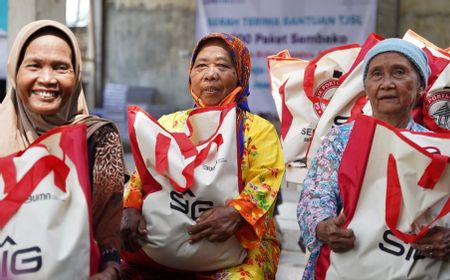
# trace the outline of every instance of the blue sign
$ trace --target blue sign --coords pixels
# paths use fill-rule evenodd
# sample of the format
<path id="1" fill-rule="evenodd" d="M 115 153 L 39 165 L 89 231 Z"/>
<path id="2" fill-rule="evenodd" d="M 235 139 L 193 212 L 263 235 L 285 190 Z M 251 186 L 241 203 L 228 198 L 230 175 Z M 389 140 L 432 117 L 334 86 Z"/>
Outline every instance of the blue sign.
<path id="1" fill-rule="evenodd" d="M 0 0 L 0 34 L 4 32 L 5 33 L 7 32 L 8 14 L 8 0 Z"/>

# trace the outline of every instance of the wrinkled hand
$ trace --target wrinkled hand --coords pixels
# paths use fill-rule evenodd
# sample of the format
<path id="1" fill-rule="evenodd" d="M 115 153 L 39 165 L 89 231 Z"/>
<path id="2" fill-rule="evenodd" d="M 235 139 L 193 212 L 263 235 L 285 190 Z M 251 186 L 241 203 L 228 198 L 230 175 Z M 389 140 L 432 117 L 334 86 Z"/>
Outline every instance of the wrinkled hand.
<path id="1" fill-rule="evenodd" d="M 121 229 L 120 227 L 122 242 L 122 247 L 126 250 L 130 252 L 134 252 L 140 249 L 141 247 L 139 240 L 144 241 L 146 240 L 147 231 L 146 228 L 146 223 L 143 216 L 137 209 L 133 208 L 127 208 L 123 210 L 121 225 Z"/>
<path id="2" fill-rule="evenodd" d="M 118 276 L 117 271 L 111 266 L 107 266 L 104 270 L 90 277 L 89 280 L 114 280 L 119 279 Z"/>
<path id="3" fill-rule="evenodd" d="M 412 244 L 412 247 L 421 252 L 426 256 L 432 258 L 439 260 L 448 260 L 450 257 L 450 229 L 436 226 L 432 228 L 421 237 L 416 243 Z"/>
<path id="4" fill-rule="evenodd" d="M 316 234 L 319 240 L 330 247 L 334 252 L 339 253 L 346 252 L 354 247 L 355 239 L 354 232 L 350 229 L 346 229 L 342 228 L 345 222 L 345 216 L 342 212 L 338 217 L 325 220 L 319 223 L 316 228 Z"/>
<path id="5" fill-rule="evenodd" d="M 210 242 L 224 242 L 234 234 L 242 220 L 243 220 L 239 212 L 232 207 L 226 206 L 221 206 L 210 209 L 206 211 L 196 220 L 196 224 L 189 227 L 188 231 L 191 236 L 189 240 L 192 244 L 206 237 Z"/>

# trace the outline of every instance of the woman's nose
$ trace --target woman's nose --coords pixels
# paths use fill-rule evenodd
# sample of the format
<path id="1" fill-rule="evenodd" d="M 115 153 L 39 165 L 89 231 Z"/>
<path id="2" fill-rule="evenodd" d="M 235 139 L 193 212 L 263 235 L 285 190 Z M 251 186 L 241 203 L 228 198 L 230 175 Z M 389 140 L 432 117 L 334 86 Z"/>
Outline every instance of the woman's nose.
<path id="1" fill-rule="evenodd" d="M 212 66 L 211 66 L 209 67 L 208 67 L 205 74 L 205 78 L 208 79 L 217 79 L 218 75 L 216 67 Z"/>
<path id="2" fill-rule="evenodd" d="M 53 69 L 45 68 L 44 68 L 40 71 L 39 75 L 38 80 L 40 83 L 47 84 L 56 84 L 57 82 Z"/>
<path id="3" fill-rule="evenodd" d="M 384 75 L 382 79 L 382 87 L 385 88 L 390 88 L 395 87 L 393 80 L 391 76 L 392 75 Z"/>

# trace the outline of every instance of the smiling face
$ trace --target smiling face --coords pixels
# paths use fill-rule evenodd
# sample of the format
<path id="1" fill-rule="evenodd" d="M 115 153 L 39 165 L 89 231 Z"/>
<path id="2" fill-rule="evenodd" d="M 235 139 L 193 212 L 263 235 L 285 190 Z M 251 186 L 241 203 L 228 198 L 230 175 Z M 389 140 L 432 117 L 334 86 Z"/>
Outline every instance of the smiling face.
<path id="1" fill-rule="evenodd" d="M 374 117 L 380 119 L 398 127 L 405 127 L 411 117 L 411 112 L 416 103 L 416 100 L 421 88 L 419 76 L 416 70 L 409 60 L 402 54 L 395 52 L 386 52 L 375 56 L 370 62 L 367 73 L 366 84 L 366 92 L 372 107 Z"/>
<path id="2" fill-rule="evenodd" d="M 16 78 L 17 91 L 19 96 L 26 107 L 31 111 L 37 114 L 46 115 L 56 114 L 68 100 L 70 96 L 75 90 L 76 82 L 72 60 L 72 50 L 65 40 L 55 35 L 47 34 L 38 37 L 31 41 L 25 51 L 23 59 L 19 67 Z"/>
<path id="3" fill-rule="evenodd" d="M 196 58 L 190 74 L 191 89 L 200 99 L 205 106 L 212 106 L 217 105 L 232 91 L 238 86 L 238 79 L 234 64 L 227 47 L 225 43 L 215 40 L 205 44 L 199 52 Z"/>

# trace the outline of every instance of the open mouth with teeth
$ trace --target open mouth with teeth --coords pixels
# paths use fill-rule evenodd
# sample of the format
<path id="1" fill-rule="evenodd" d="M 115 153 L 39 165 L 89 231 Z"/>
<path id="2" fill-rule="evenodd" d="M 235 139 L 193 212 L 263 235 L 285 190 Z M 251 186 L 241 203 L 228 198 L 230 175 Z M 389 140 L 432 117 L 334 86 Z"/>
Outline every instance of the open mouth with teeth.
<path id="1" fill-rule="evenodd" d="M 220 92 L 220 89 L 216 87 L 206 87 L 208 88 L 204 88 L 203 91 L 204 93 L 211 94 L 215 94 Z"/>
<path id="2" fill-rule="evenodd" d="M 35 95 L 39 96 L 41 99 L 46 100 L 50 100 L 58 97 L 58 93 L 57 92 L 41 91 L 32 91 L 32 94 Z"/>

